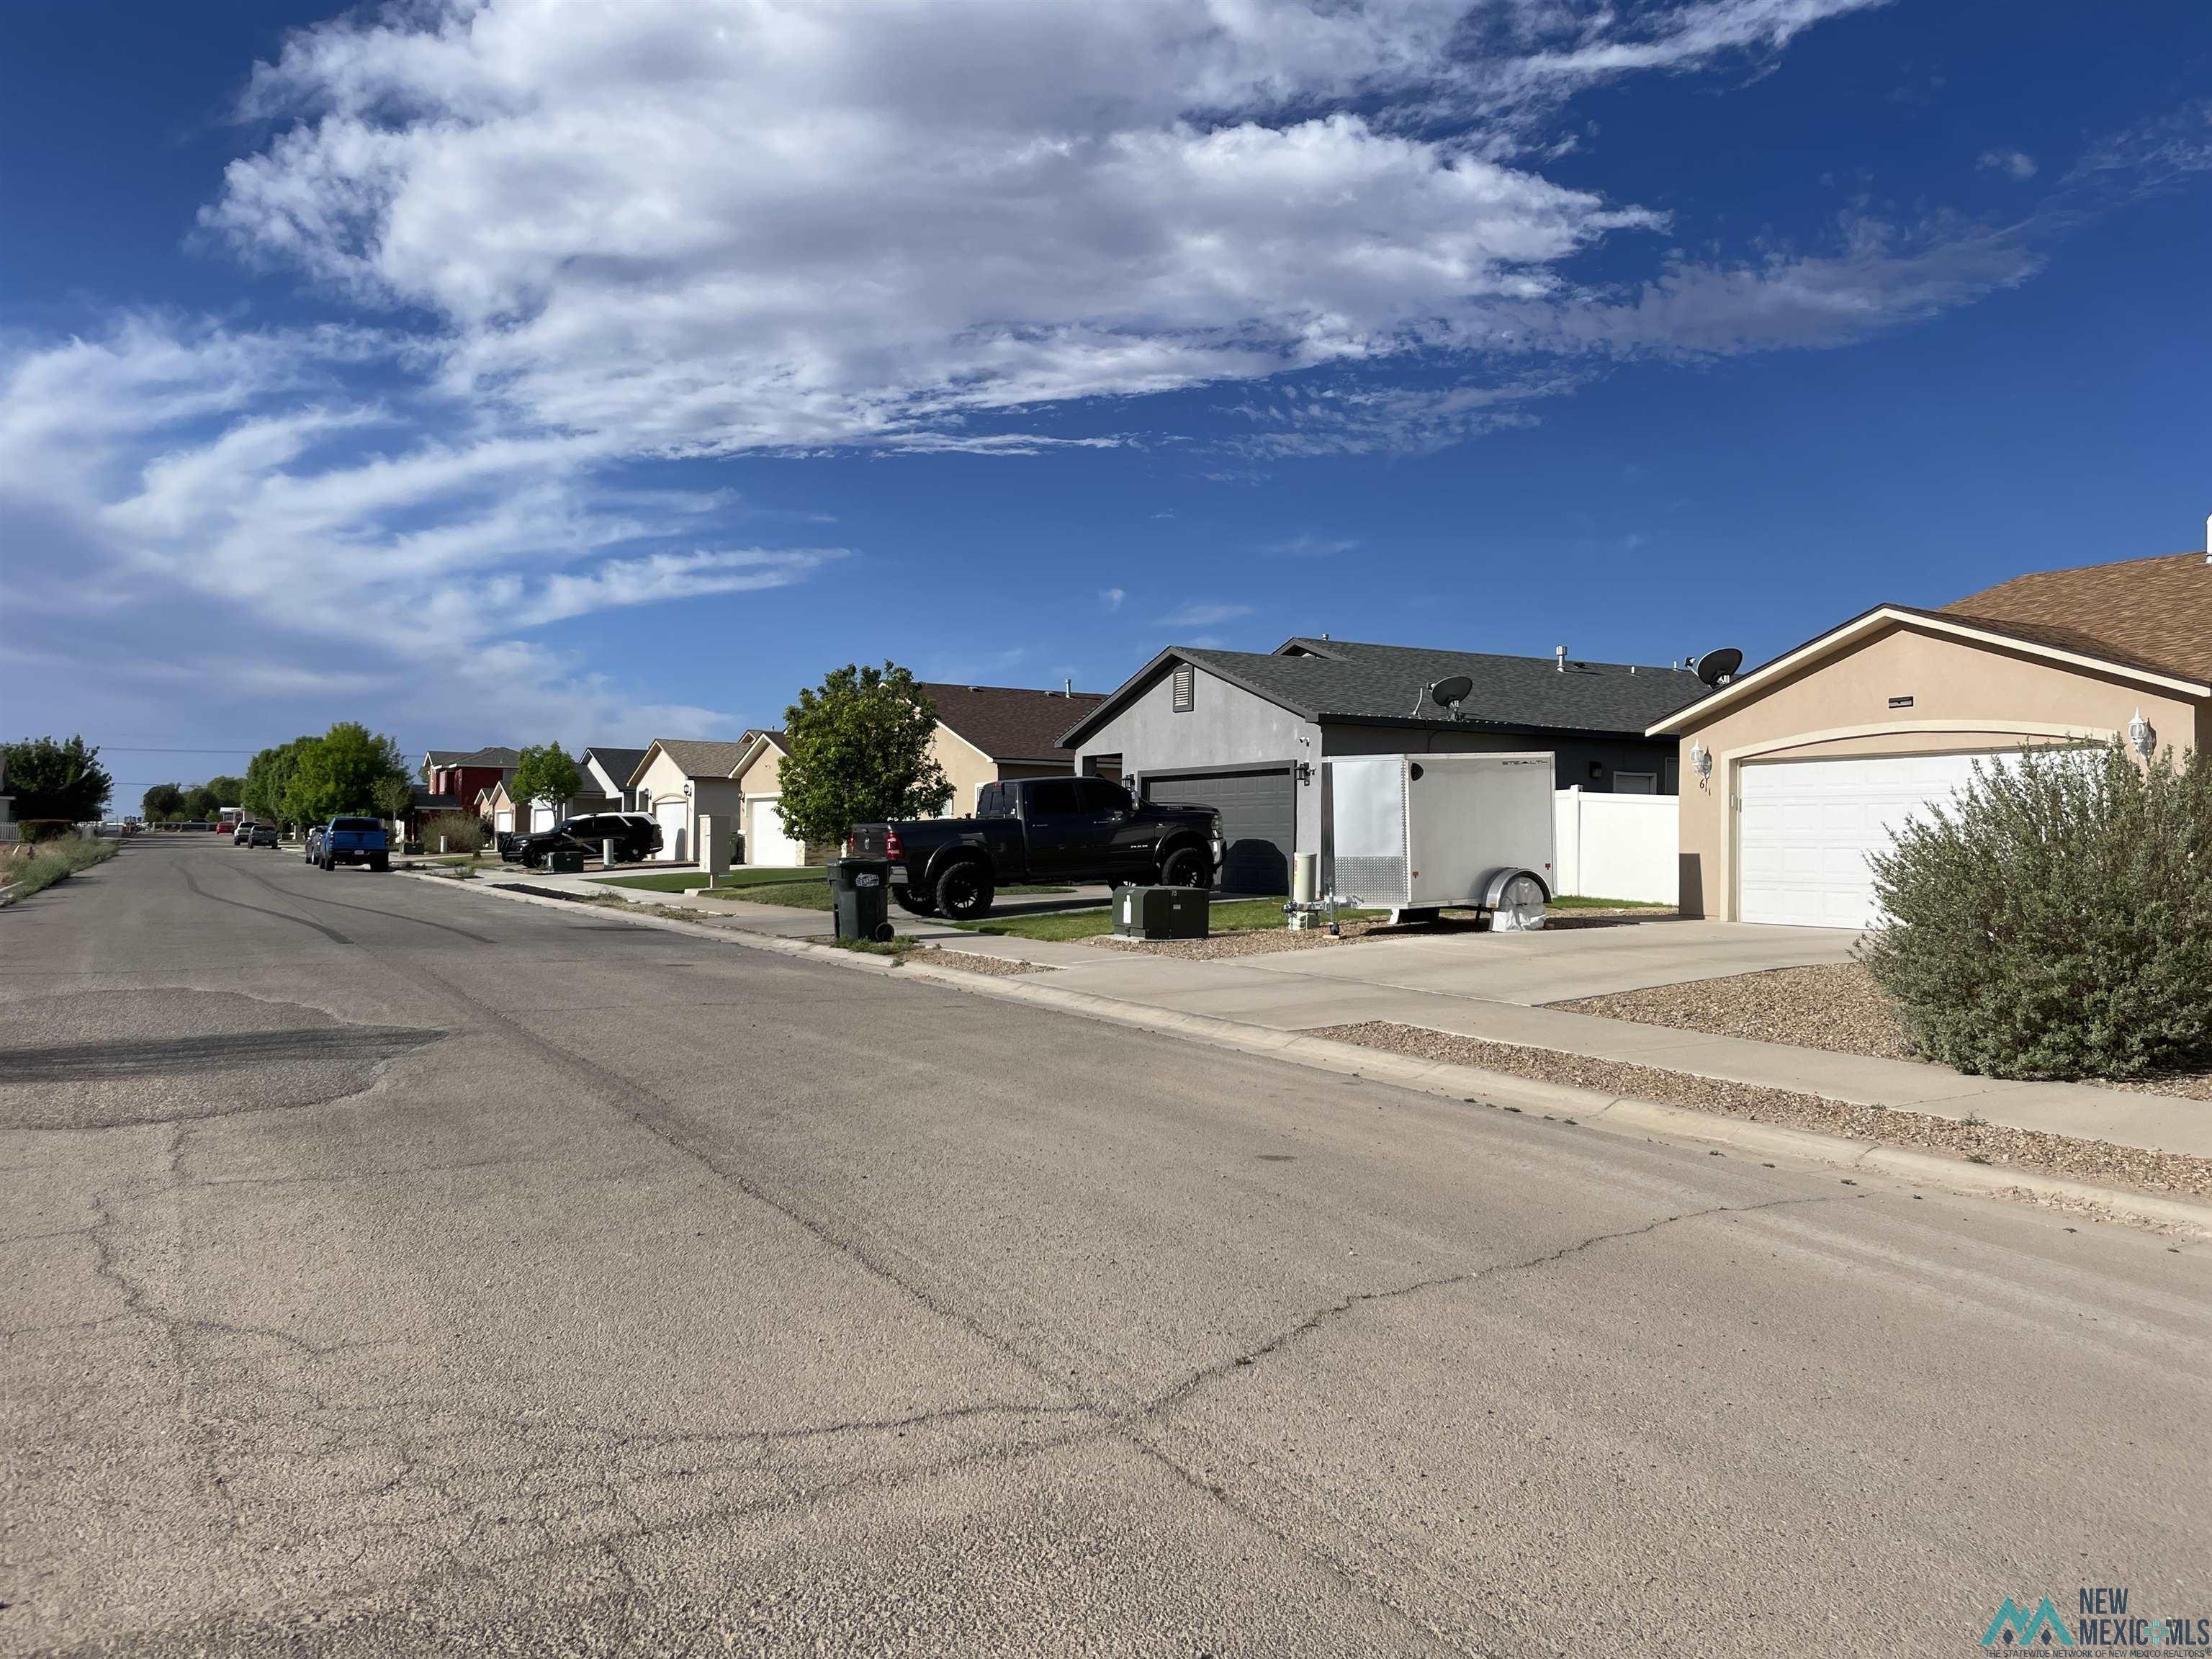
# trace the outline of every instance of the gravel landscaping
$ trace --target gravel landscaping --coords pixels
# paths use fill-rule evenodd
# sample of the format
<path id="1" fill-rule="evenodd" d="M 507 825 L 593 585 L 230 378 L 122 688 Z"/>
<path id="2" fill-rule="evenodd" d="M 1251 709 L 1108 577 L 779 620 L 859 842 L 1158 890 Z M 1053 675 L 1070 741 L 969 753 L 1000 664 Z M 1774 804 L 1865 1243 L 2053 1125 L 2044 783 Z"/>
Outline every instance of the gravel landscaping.
<path id="1" fill-rule="evenodd" d="M 934 947 L 912 953 L 932 964 L 988 976 L 1013 976 L 1054 971 L 1051 966 L 1014 958 Z"/>
<path id="2" fill-rule="evenodd" d="M 1778 969 L 1643 989 L 1549 1005 L 1562 1010 L 1619 1020 L 1887 1059 L 1918 1060 L 1886 998 L 1864 968 L 1854 962 Z M 2101 1086 L 2212 1101 L 2212 1072 L 2129 1082 L 2083 1079 Z"/>
<path id="3" fill-rule="evenodd" d="M 1970 1124 L 1908 1111 L 1850 1104 L 1808 1094 L 1698 1077 L 1678 1072 L 1519 1045 L 1505 1044 L 1386 1021 L 1310 1030 L 1307 1035 L 1425 1059 L 1800 1129 L 1928 1151 L 2093 1183 L 2200 1198 L 2212 1196 L 2212 1160 L 1990 1124 Z"/>

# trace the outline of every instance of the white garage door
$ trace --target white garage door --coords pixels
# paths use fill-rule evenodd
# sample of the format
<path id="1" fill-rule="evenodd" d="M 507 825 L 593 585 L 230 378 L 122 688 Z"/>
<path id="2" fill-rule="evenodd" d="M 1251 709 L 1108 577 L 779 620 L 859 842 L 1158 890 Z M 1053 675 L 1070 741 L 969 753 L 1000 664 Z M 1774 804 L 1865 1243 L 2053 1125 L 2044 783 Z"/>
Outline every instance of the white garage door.
<path id="1" fill-rule="evenodd" d="M 1990 762 L 1994 755 L 1951 754 L 1746 764 L 1741 770 L 1741 809 L 1738 848 L 1740 914 L 1746 922 L 1861 928 L 1878 919 L 1868 854 L 1888 848 L 1895 832 L 1917 809 L 1947 800 L 1970 779 L 1975 761 Z"/>
<path id="2" fill-rule="evenodd" d="M 688 862 L 692 854 L 688 835 L 690 817 L 688 802 L 679 799 L 658 803 L 654 811 L 655 819 L 662 832 L 662 844 L 659 857 L 663 861 Z"/>
<path id="3" fill-rule="evenodd" d="M 775 798 L 747 802 L 745 862 L 750 866 L 774 867 L 797 867 L 804 864 L 804 847 L 787 833 Z"/>

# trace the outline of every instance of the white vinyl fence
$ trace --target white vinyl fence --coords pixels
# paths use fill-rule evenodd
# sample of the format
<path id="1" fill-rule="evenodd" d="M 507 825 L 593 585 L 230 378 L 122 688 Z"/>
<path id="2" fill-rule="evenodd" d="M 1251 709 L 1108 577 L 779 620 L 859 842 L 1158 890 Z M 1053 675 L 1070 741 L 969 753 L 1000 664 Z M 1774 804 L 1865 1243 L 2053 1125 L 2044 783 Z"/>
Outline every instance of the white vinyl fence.
<path id="1" fill-rule="evenodd" d="M 1555 857 L 1558 892 L 1563 896 L 1589 896 L 1673 904 L 1678 902 L 1679 797 L 1672 795 L 1591 793 L 1574 787 L 1556 793 Z"/>

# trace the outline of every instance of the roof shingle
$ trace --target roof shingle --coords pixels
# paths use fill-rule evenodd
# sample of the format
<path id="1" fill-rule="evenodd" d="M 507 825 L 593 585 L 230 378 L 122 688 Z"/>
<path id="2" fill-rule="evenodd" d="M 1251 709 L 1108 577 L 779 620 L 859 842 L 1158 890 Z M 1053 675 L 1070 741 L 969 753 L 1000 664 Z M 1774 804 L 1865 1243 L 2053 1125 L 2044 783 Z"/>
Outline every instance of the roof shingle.
<path id="1" fill-rule="evenodd" d="M 2203 551 L 2185 553 L 2025 574 L 1960 599 L 1938 613 L 2041 643 L 2195 680 L 2212 682 L 2212 564 Z"/>
<path id="2" fill-rule="evenodd" d="M 1299 637 L 1270 654 L 1175 647 L 1162 657 L 1184 659 L 1311 720 L 1384 720 L 1434 726 L 1468 724 L 1503 729 L 1641 734 L 1648 726 L 1694 700 L 1705 689 L 1693 673 L 1672 668 L 1570 660 L 1563 672 L 1555 659 Z M 1462 673 L 1474 682 L 1456 722 L 1421 696 L 1425 687 Z"/>
<path id="3" fill-rule="evenodd" d="M 1060 734 L 1105 700 L 1102 694 L 925 683 L 919 688 L 933 700 L 940 722 L 993 761 L 1073 761 L 1073 751 L 1060 745 Z"/>

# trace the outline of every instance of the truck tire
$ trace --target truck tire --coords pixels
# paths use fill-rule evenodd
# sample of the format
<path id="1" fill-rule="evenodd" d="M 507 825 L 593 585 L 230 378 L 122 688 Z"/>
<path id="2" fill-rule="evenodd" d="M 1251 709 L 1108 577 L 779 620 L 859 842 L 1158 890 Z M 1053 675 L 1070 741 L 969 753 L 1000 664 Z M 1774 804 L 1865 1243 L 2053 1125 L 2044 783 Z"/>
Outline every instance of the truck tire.
<path id="1" fill-rule="evenodd" d="M 388 853 L 372 854 L 370 863 L 370 868 L 373 872 L 386 872 L 390 870 L 389 856 Z"/>
<path id="2" fill-rule="evenodd" d="M 988 913 L 995 895 L 994 884 L 988 867 L 975 859 L 964 859 L 940 871 L 935 887 L 936 908 L 950 921 L 975 921 Z"/>
<path id="3" fill-rule="evenodd" d="M 1211 885 L 1212 872 L 1210 858 L 1203 849 L 1192 846 L 1182 846 L 1171 849 L 1162 860 L 1158 872 L 1158 885 L 1172 887 L 1203 888 Z"/>
<path id="4" fill-rule="evenodd" d="M 893 885 L 890 889 L 892 897 L 904 910 L 917 916 L 930 917 L 938 914 L 935 895 L 927 888 L 917 888 L 911 885 Z"/>

